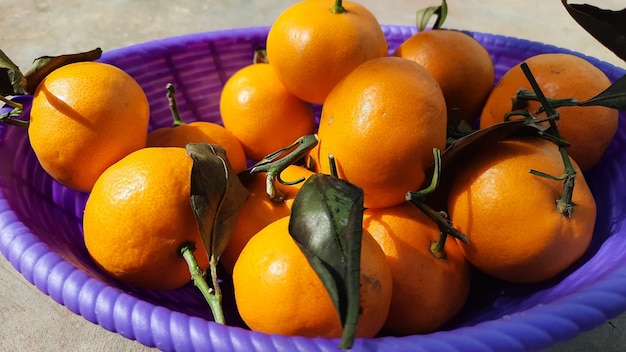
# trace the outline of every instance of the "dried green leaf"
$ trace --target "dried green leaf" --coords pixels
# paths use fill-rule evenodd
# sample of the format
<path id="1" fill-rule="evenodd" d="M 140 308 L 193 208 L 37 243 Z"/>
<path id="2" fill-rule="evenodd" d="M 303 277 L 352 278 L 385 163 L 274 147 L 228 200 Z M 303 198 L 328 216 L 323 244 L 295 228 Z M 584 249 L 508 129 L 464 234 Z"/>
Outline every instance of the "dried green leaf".
<path id="1" fill-rule="evenodd" d="M 198 225 L 203 244 L 210 258 L 219 259 L 232 235 L 233 230 L 236 223 L 239 210 L 248 197 L 248 192 L 238 179 L 231 166 L 223 146 L 205 143 L 191 143 L 186 146 L 187 153 L 193 160 L 193 165 L 191 173 L 191 183 L 190 200 Z"/>
<path id="2" fill-rule="evenodd" d="M 623 60 L 626 60 L 626 8 L 620 11 L 616 11 L 603 9 L 587 4 L 568 4 L 568 0 L 562 0 L 562 3 L 572 18 L 584 29 L 603 45 L 613 52 Z"/>
<path id="3" fill-rule="evenodd" d="M 0 49 L 0 95 L 4 96 L 11 95 L 21 95 L 25 94 L 23 86 L 25 84 L 25 80 L 18 66 Z"/>
<path id="4" fill-rule="evenodd" d="M 447 16 L 447 4 L 445 0 L 442 0 L 441 5 L 437 6 L 431 6 L 418 10 L 416 16 L 417 27 L 420 32 L 426 29 L 431 19 L 435 16 L 437 16 L 432 28 L 437 29 L 441 28 Z"/>
<path id="5" fill-rule="evenodd" d="M 45 56 L 35 59 L 31 67 L 24 75 L 26 80 L 24 89 L 27 94 L 33 94 L 40 82 L 50 73 L 58 68 L 71 63 L 96 60 L 100 58 L 102 54 L 102 50 L 99 48 L 89 51 L 80 53 L 55 56 Z"/>
<path id="6" fill-rule="evenodd" d="M 343 334 L 340 348 L 350 348 L 354 341 L 359 311 L 360 261 L 363 209 L 363 192 L 359 187 L 331 175 L 314 174 L 306 180 L 293 202 L 289 228 L 289 232 L 304 253 L 312 267 L 321 279 L 337 310 L 343 327 Z"/>

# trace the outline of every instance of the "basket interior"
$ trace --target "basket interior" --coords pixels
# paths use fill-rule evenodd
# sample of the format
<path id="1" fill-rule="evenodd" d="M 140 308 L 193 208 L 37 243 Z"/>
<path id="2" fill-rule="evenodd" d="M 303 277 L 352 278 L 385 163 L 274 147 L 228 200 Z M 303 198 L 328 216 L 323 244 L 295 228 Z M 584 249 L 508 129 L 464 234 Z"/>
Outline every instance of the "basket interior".
<path id="1" fill-rule="evenodd" d="M 24 224 L 37 240 L 29 251 L 48 251 L 58 254 L 63 260 L 110 287 L 127 293 L 143 301 L 194 317 L 212 320 L 210 310 L 197 290 L 191 283 L 179 289 L 170 291 L 157 291 L 138 289 L 119 282 L 104 274 L 91 260 L 82 241 L 82 212 L 88 194 L 72 191 L 58 184 L 43 171 L 29 145 L 26 130 L 11 126 L 0 126 L 0 177 L 2 196 L 18 221 Z M 203 120 L 219 122 L 219 100 L 221 88 L 229 77 L 238 69 L 251 63 L 254 49 L 265 45 L 266 28 L 258 29 L 238 29 L 214 33 L 201 33 L 149 42 L 105 53 L 102 60 L 120 67 L 134 77 L 144 89 L 149 99 L 151 110 L 150 129 L 170 125 L 171 117 L 166 96 L 166 84 L 171 83 L 176 86 L 180 113 L 186 121 Z M 507 284 L 479 274 L 474 275 L 472 293 L 462 313 L 442 329 L 451 330 L 521 312 L 538 305 L 545 305 L 601 280 L 626 262 L 626 235 L 622 229 L 626 205 L 624 167 L 626 159 L 624 152 L 626 135 L 625 114 L 621 112 L 619 131 L 601 163 L 585 174 L 598 203 L 598 217 L 593 240 L 589 249 L 582 259 L 564 273 L 545 283 L 533 285 Z M 562 52 L 566 50 L 550 46 L 480 33 L 470 33 L 488 49 L 496 66 L 496 81 L 511 67 L 532 55 L 544 52 Z M 64 277 L 47 275 L 51 270 L 34 270 L 34 259 L 41 268 L 41 260 L 33 253 L 33 263 L 21 257 L 19 269 L 29 281 L 50 291 L 57 285 L 61 291 Z M 228 325 L 243 326 L 234 306 L 231 284 L 226 274 L 222 272 L 225 313 Z M 383 26 L 391 51 L 414 32 L 414 28 Z M 622 76 L 624 71 L 605 63 L 585 57 L 605 71 L 612 81 Z M 5 236 L 2 243 L 11 243 Z M 19 252 L 15 247 L 9 253 Z"/>

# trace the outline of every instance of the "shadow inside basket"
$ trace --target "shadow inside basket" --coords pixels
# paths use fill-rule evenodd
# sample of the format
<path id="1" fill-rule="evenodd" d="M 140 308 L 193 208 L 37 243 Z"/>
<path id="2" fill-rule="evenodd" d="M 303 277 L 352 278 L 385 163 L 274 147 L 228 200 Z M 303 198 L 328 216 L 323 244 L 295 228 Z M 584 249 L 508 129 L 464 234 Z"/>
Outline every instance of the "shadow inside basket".
<path id="1" fill-rule="evenodd" d="M 211 312 L 199 291 L 191 283 L 179 289 L 168 291 L 143 290 L 122 283 L 109 277 L 91 260 L 82 240 L 82 213 L 88 194 L 67 189 L 50 178 L 40 166 L 29 144 L 26 130 L 12 126 L 0 126 L 0 185 L 3 196 L 20 221 L 42 242 L 68 262 L 92 277 L 144 301 L 192 316 L 212 320 Z M 626 178 L 623 171 L 626 160 L 626 115 L 621 112 L 619 131 L 601 163 L 584 174 L 598 205 L 598 217 L 592 242 L 585 256 L 562 274 L 544 283 L 531 285 L 508 284 L 477 272 L 474 273 L 470 297 L 461 313 L 441 329 L 449 330 L 515 314 L 539 305 L 547 304 L 601 280 L 626 262 L 626 234 L 621 228 L 626 212 Z M 111 55 L 107 60 L 121 67 L 126 67 L 145 89 L 151 105 L 151 129 L 168 125 L 170 114 L 165 95 L 166 83 L 176 83 L 180 95 L 179 108 L 183 117 L 189 121 L 198 120 L 219 121 L 219 89 L 230 74 L 243 65 L 251 50 L 265 41 L 263 35 L 251 38 L 235 35 L 236 39 L 213 38 L 211 42 L 200 38 L 170 46 L 175 41 L 163 42 L 150 53 L 154 59 L 144 65 L 138 65 L 133 61 L 147 52 L 147 48 Z M 244 326 L 235 308 L 232 284 L 226 272 L 221 271 L 224 309 L 228 325 Z M 503 47 L 494 57 L 498 62 L 497 69 L 500 75 L 518 60 L 505 61 L 516 48 Z M 499 44 L 488 39 L 484 43 L 492 53 Z M 228 47 L 225 54 L 216 55 L 218 47 Z M 396 46 L 407 34 L 389 42 Z"/>

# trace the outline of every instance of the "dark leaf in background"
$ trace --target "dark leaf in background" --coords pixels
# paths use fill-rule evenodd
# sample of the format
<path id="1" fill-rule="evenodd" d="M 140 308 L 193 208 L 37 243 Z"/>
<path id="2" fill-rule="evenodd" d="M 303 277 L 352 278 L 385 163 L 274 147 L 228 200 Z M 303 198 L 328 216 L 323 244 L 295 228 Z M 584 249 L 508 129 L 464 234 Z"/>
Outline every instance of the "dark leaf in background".
<path id="1" fill-rule="evenodd" d="M 350 348 L 354 340 L 359 311 L 360 262 L 363 208 L 363 191 L 358 187 L 334 176 L 322 174 L 314 174 L 307 179 L 294 199 L 289 226 L 289 232 L 299 246 L 309 262 L 324 284 L 339 314 L 344 329 L 340 348 Z"/>
<path id="2" fill-rule="evenodd" d="M 597 40 L 620 58 L 626 61 L 626 8 L 619 11 L 607 10 L 586 4 L 568 4 L 567 0 L 562 0 L 562 3 L 568 12 L 575 21 Z"/>
<path id="3" fill-rule="evenodd" d="M 25 83 L 24 78 L 18 66 L 0 49 L 0 95 L 4 96 L 13 95 L 23 95 L 25 92 L 23 86 Z"/>

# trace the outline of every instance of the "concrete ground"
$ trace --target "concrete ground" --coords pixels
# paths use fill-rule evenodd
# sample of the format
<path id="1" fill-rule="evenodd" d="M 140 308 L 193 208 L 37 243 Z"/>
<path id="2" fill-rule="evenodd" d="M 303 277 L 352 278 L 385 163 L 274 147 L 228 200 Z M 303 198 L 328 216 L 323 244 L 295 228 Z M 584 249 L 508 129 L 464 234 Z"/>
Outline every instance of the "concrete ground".
<path id="1" fill-rule="evenodd" d="M 0 47 L 23 69 L 28 68 L 32 59 L 44 55 L 56 55 L 87 50 L 100 46 L 104 51 L 136 43 L 176 35 L 210 30 L 249 26 L 270 25 L 280 12 L 295 1 L 279 0 L 269 2 L 258 0 L 155 0 L 151 1 L 131 0 L 87 1 L 71 0 L 0 0 Z M 92 324 L 57 304 L 25 280 L 2 256 L 0 266 L 0 351 L 146 351 L 153 350 Z M 508 35 L 535 40 L 579 51 L 620 66 L 625 64 L 579 28 L 567 14 L 559 1 L 528 0 L 515 2 L 491 0 L 449 0 L 450 13 L 446 23 L 448 27 Z M 550 348 L 550 352 L 621 351 L 626 349 L 626 315 L 622 315 L 572 340 Z M 414 9 L 438 4 L 437 0 L 424 1 L 392 0 L 361 0 L 378 18 L 383 24 L 414 25 Z M 596 1 L 597 7 L 619 9 L 624 6 L 620 0 Z"/>

